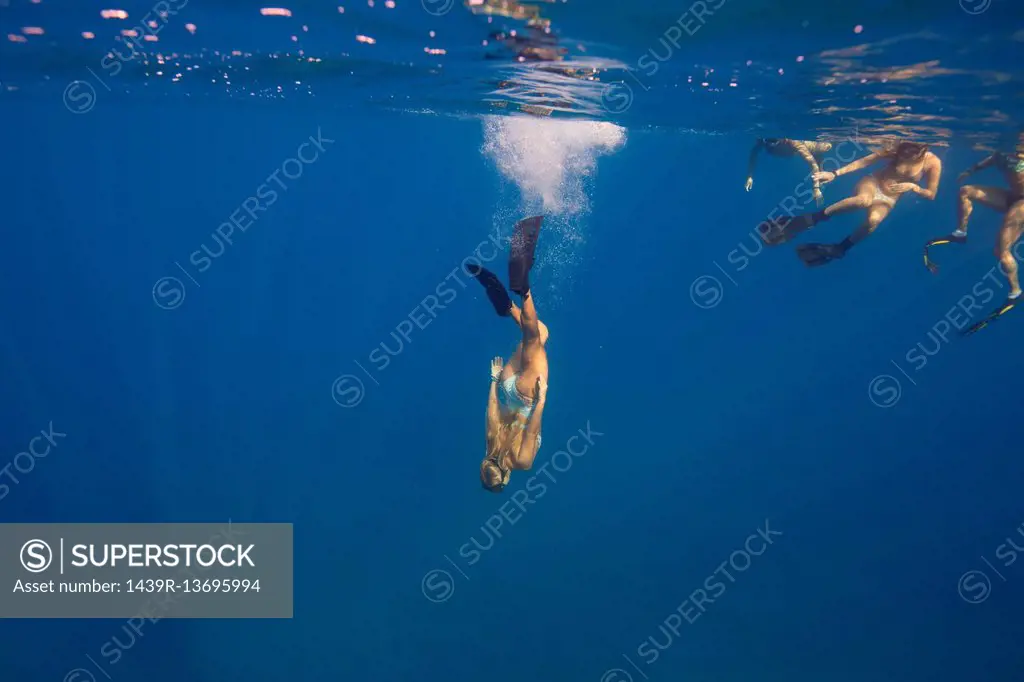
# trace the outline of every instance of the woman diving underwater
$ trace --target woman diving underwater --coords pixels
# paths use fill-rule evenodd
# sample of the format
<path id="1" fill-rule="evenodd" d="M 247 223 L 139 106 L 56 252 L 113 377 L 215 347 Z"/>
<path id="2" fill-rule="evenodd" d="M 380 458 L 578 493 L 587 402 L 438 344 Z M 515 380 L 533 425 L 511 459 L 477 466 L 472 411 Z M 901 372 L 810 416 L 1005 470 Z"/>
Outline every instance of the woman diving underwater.
<path id="1" fill-rule="evenodd" d="M 530 288 L 528 275 L 533 263 L 542 217 L 538 216 L 520 220 L 514 228 L 509 265 L 509 288 L 523 300 L 521 306 L 516 306 L 497 276 L 484 268 L 471 264 L 465 269 L 479 281 L 499 316 L 512 318 L 521 329 L 522 340 L 506 365 L 499 356 L 491 361 L 491 379 L 486 414 L 486 454 L 480 465 L 480 479 L 484 488 L 495 493 L 501 492 L 508 484 L 512 469 L 530 470 L 541 443 L 541 420 L 547 393 L 548 365 L 545 347 L 548 336 L 548 329 L 538 318 Z"/>

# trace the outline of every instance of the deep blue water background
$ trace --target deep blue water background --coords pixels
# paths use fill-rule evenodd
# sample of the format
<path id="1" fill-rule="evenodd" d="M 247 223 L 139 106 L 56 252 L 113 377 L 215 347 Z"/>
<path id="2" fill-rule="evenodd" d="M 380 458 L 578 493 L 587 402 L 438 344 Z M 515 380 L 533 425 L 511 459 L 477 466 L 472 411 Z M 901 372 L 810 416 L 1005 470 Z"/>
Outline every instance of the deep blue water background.
<path id="1" fill-rule="evenodd" d="M 983 564 L 1024 522 L 1019 432 L 1024 316 L 1015 312 L 971 339 L 950 338 L 919 372 L 904 356 L 919 342 L 934 350 L 929 331 L 990 270 L 998 216 L 977 207 L 968 247 L 938 254 L 944 271 L 933 277 L 920 264 L 921 243 L 954 227 L 956 174 L 980 156 L 956 142 L 938 150 L 947 168 L 937 200 L 905 199 L 884 226 L 840 263 L 808 271 L 787 247 L 759 254 L 740 272 L 726 258 L 805 172 L 800 163 L 763 159 L 753 193 L 740 189 L 750 137 L 636 129 L 621 152 L 602 158 L 589 185 L 592 212 L 575 218 L 577 263 L 544 265 L 535 272 L 538 308 L 550 329 L 551 390 L 539 463 L 586 425 L 603 434 L 473 566 L 458 555 L 505 500 L 482 492 L 477 481 L 489 358 L 513 349 L 515 328 L 495 317 L 475 286 L 464 290 L 379 373 L 367 357 L 458 264 L 500 223 L 507 229 L 509 188 L 480 150 L 484 135 L 480 120 L 339 109 L 329 102 L 249 103 L 124 98 L 98 115 L 73 117 L 52 101 L 22 101 L 3 110 L 4 267 L 0 275 L 1 465 L 50 422 L 68 437 L 0 502 L 3 522 L 281 521 L 295 523 L 295 618 L 281 621 L 163 621 L 151 625 L 108 673 L 113 680 L 598 680 L 633 659 L 652 680 L 1019 680 L 1024 561 L 1002 568 L 1003 582 Z M 153 305 L 153 284 L 176 270 L 299 144 L 319 130 L 335 141 L 254 225 L 186 289 L 184 304 L 171 311 Z M 122 631 L 123 621 L 4 621 L 0 678 L 60 681 Z M 767 521 L 781 535 L 650 667 L 635 650 L 705 579 Z M 365 379 L 366 399 L 349 410 L 332 400 L 331 383 L 345 373 Z M 991 597 L 972 605 L 958 595 L 958 579 L 973 568 L 990 572 Z M 425 599 L 422 580 L 434 568 L 450 571 L 454 591 L 443 604 Z M 691 301 L 691 282 L 704 274 L 719 278 L 722 300 L 707 310 Z M 880 374 L 900 381 L 900 400 L 885 410 L 872 403 L 868 384 Z M 857 225 L 858 215 L 820 225 L 806 240 L 838 241 Z M 565 217 L 554 216 L 541 236 L 540 254 L 566 246 Z M 858 178 L 845 178 L 825 188 L 829 202 L 845 195 Z"/>
<path id="2" fill-rule="evenodd" d="M 50 420 L 68 439 L 2 501 L 7 521 L 288 521 L 296 524 L 295 620 L 272 622 L 159 622 L 118 665 L 121 679 L 314 679 L 319 676 L 589 679 L 630 653 L 766 519 L 784 534 L 650 670 L 651 677 L 783 679 L 799 672 L 837 679 L 952 679 L 990 669 L 993 679 L 1012 679 L 1024 576 L 1013 566 L 985 604 L 969 606 L 957 596 L 957 580 L 1020 524 L 1021 463 L 1015 445 L 1021 360 L 1014 344 L 1023 322 L 1012 315 L 970 340 L 953 340 L 921 370 L 893 409 L 871 404 L 866 384 L 902 357 L 985 272 L 996 216 L 977 210 L 974 242 L 939 279 L 918 263 L 919 242 L 952 223 L 950 182 L 933 205 L 913 199 L 843 263 L 806 271 L 787 248 L 761 254 L 730 285 L 712 266 L 740 243 L 768 201 L 793 187 L 785 172 L 765 173 L 749 197 L 736 192 L 746 140 L 720 141 L 713 157 L 700 137 L 637 134 L 619 154 L 602 160 L 573 287 L 553 309 L 537 297 L 551 330 L 551 404 L 545 415 L 545 442 L 557 444 L 588 423 L 605 435 L 459 581 L 449 602 L 434 605 L 421 594 L 420 578 L 476 536 L 500 503 L 476 484 L 486 365 L 491 354 L 509 352 L 515 333 L 468 288 L 381 373 L 360 406 L 344 411 L 331 400 L 330 383 L 366 357 L 490 230 L 499 183 L 480 156 L 481 128 L 476 121 L 325 118 L 323 112 L 171 107 L 138 122 L 138 110 L 61 122 L 42 109 L 20 113 L 50 130 L 45 138 L 8 141 L 21 164 L 6 167 L 8 265 L 4 273 L 5 451 L 12 453 Z M 209 270 L 176 311 L 154 306 L 151 285 L 191 252 L 317 126 L 337 143 Z M 5 657 L 23 677 L 56 678 L 119 631 L 119 621 L 8 623 Z M 689 301 L 688 284 L 700 274 L 718 274 L 728 287 L 718 307 L 704 311 Z M 404 184 L 395 157 L 434 159 L 432 173 Z M 839 238 L 854 218 L 818 228 Z M 966 166 L 969 156 L 946 154 L 949 167 Z M 682 177 L 697 156 L 703 172 Z M 23 199 L 48 186 L 46 201 Z"/>

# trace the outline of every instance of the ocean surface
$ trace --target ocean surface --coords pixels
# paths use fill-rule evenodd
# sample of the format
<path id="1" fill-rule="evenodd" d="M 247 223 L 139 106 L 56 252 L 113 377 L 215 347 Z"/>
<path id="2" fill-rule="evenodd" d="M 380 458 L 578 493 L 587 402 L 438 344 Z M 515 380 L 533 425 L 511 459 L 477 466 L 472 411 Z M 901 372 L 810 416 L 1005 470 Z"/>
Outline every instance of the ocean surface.
<path id="1" fill-rule="evenodd" d="M 1024 4 L 1016 0 L 868 0 L 848 3 L 752 0 L 509 3 L 444 0 L 294 1 L 273 8 L 243 1 L 0 0 L 0 221 L 5 256 L 0 274 L 0 516 L 2 523 L 173 522 L 294 524 L 293 619 L 29 619 L 0 621 L 0 680 L 43 682 L 515 681 L 588 682 L 1019 682 L 1024 674 L 1024 460 L 1020 443 L 1024 313 L 1015 309 L 972 337 L 959 332 L 1005 299 L 1008 289 L 991 251 L 1002 216 L 977 204 L 967 246 L 936 248 L 937 276 L 922 266 L 922 244 L 955 228 L 959 173 L 994 150 L 1010 151 L 1024 121 Z M 789 246 L 761 248 L 754 228 L 780 206 L 809 210 L 804 162 L 761 156 L 752 191 L 744 192 L 748 151 L 758 136 L 833 141 L 830 170 L 896 138 L 928 142 L 945 166 L 937 199 L 904 198 L 877 232 L 837 263 L 806 269 Z M 510 355 L 519 337 L 460 268 L 475 256 L 504 277 L 512 224 L 534 213 L 546 216 L 532 280 L 540 317 L 549 327 L 550 386 L 541 449 L 532 471 L 515 473 L 502 497 L 480 490 L 489 360 Z M 838 242 L 860 224 L 862 213 L 838 217 L 796 240 Z M 859 173 L 824 186 L 827 203 L 850 195 Z M 17 547 L 3 547 L 0 574 L 15 575 Z M 42 432 L 51 436 L 46 456 L 22 455 Z M 973 181 L 1002 186 L 1000 174 L 984 170 Z"/>

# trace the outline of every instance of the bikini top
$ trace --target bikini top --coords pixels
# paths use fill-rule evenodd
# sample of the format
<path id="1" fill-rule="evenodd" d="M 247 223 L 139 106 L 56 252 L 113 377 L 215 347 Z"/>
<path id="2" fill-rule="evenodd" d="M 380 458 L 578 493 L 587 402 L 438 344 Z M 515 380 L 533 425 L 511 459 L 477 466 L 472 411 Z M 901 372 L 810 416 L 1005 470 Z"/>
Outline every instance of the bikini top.
<path id="1" fill-rule="evenodd" d="M 1013 153 L 1005 153 L 1001 155 L 1002 157 L 1003 165 L 1017 174 L 1024 174 L 1024 156 Z"/>

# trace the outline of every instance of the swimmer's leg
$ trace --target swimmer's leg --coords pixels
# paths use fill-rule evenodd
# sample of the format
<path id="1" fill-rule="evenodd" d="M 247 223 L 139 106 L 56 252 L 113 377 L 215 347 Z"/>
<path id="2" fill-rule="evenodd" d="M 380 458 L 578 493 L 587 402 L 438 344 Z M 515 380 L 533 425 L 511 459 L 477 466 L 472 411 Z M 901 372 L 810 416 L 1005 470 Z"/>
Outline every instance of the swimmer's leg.
<path id="1" fill-rule="evenodd" d="M 1024 231 L 1024 199 L 1013 204 L 1008 210 L 998 236 L 994 255 L 999 259 L 1004 273 L 1010 285 L 1010 298 L 1016 298 L 1021 296 L 1021 289 L 1019 279 L 1018 264 L 1012 248 L 1019 241 Z"/>
<path id="2" fill-rule="evenodd" d="M 813 213 L 791 216 L 783 216 L 775 221 L 763 223 L 758 230 L 764 242 L 768 245 L 773 246 L 787 242 L 803 232 L 836 215 L 872 207 L 874 200 L 877 183 L 872 176 L 861 180 L 856 186 L 854 195 L 833 204 L 820 211 Z"/>
<path id="3" fill-rule="evenodd" d="M 841 214 L 872 207 L 875 195 L 879 188 L 878 184 L 874 177 L 870 176 L 859 181 L 852 196 L 835 203 L 814 214 L 814 224 Z"/>
<path id="4" fill-rule="evenodd" d="M 967 240 L 968 221 L 973 211 L 973 202 L 977 201 L 1001 213 L 1006 213 L 1013 201 L 1012 196 L 1008 191 L 1001 188 L 982 186 L 966 185 L 960 188 L 959 196 L 957 229 L 950 234 L 930 240 L 924 247 L 924 262 L 929 271 L 936 275 L 939 271 L 939 265 L 930 258 L 930 249 L 935 246 L 950 244 L 965 244 Z"/>
<path id="5" fill-rule="evenodd" d="M 843 257 L 855 245 L 874 232 L 891 212 L 891 207 L 886 204 L 877 204 L 870 208 L 866 220 L 854 233 L 838 244 L 805 244 L 797 247 L 797 255 L 808 267 L 817 267 Z"/>
<path id="6" fill-rule="evenodd" d="M 995 253 L 1000 262 L 1001 267 L 1010 285 L 1010 290 L 1007 300 L 991 313 L 968 329 L 962 334 L 971 335 L 982 329 L 1016 307 L 1024 298 L 1021 293 L 1018 270 L 1018 266 L 1013 249 L 1014 244 L 1018 243 L 1024 230 L 1024 199 L 1013 204 L 1009 209 L 1005 218 L 996 243 Z"/>
<path id="7" fill-rule="evenodd" d="M 867 237 L 871 235 L 890 214 L 893 208 L 886 204 L 879 203 L 869 208 L 868 214 L 864 222 L 845 241 L 847 250 Z"/>
<path id="8" fill-rule="evenodd" d="M 1007 212 L 1012 202 L 1011 195 L 1007 190 L 1001 188 L 984 186 L 966 185 L 960 188 L 958 211 L 958 224 L 956 236 L 961 237 L 966 237 L 969 218 L 973 211 L 973 202 L 977 201 L 1001 213 Z"/>
<path id="9" fill-rule="evenodd" d="M 520 308 L 513 303 L 509 313 L 518 326 L 522 329 L 522 312 Z M 548 329 L 544 323 L 538 320 L 537 323 L 539 327 L 540 337 L 540 343 L 545 346 L 549 335 Z"/>
<path id="10" fill-rule="evenodd" d="M 538 377 L 542 378 L 546 383 L 548 374 L 548 366 L 546 352 L 542 338 L 541 325 L 534 304 L 532 294 L 528 292 L 523 298 L 520 319 L 520 325 L 522 332 L 521 369 L 517 387 L 521 394 L 534 398 L 536 384 Z"/>
<path id="11" fill-rule="evenodd" d="M 523 368 L 523 349 L 524 345 L 521 340 L 518 344 L 507 365 L 508 371 L 502 373 L 502 381 L 513 374 L 517 374 L 521 372 Z M 510 316 L 522 330 L 522 310 L 514 304 L 510 310 Z M 549 336 L 549 331 L 545 324 L 538 319 L 537 324 L 539 328 L 541 345 L 545 346 Z"/>

